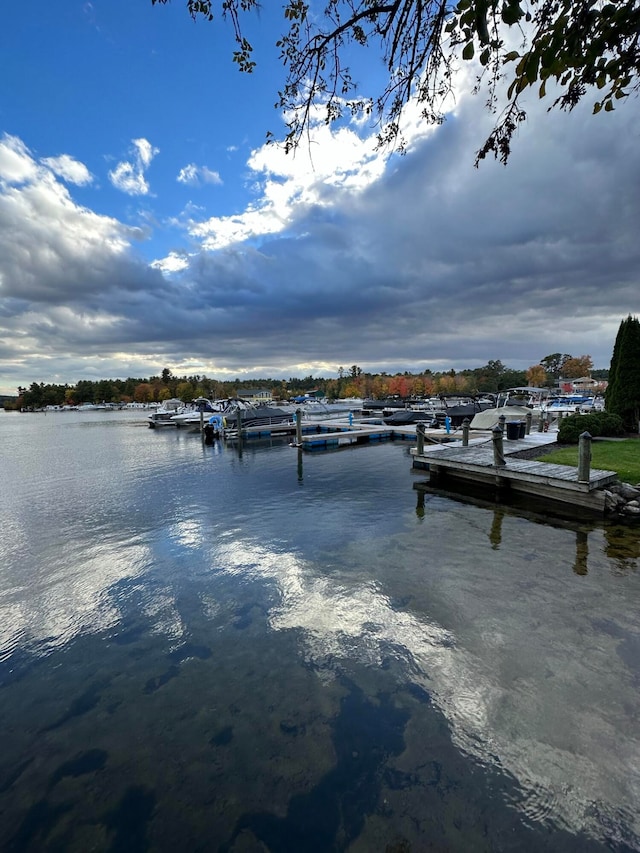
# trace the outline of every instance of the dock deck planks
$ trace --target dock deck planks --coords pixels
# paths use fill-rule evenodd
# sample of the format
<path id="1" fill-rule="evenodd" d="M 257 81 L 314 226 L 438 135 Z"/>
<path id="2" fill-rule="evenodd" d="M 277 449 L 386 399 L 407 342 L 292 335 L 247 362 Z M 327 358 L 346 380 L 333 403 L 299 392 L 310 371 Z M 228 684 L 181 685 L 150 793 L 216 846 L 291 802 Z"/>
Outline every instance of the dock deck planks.
<path id="1" fill-rule="evenodd" d="M 577 477 L 577 469 L 570 466 L 513 458 L 505 450 L 506 466 L 494 466 L 492 448 L 470 446 L 453 448 L 445 447 L 422 458 L 428 462 L 430 469 L 467 470 L 471 472 L 484 473 L 507 479 L 519 479 L 531 482 L 537 481 L 562 488 L 577 491 L 588 491 L 601 488 L 617 479 L 617 473 L 598 469 L 591 469 L 588 483 L 579 483 Z"/>
<path id="2" fill-rule="evenodd" d="M 604 487 L 618 480 L 616 472 L 594 469 L 589 470 L 589 482 L 579 482 L 577 467 L 516 458 L 512 454 L 523 449 L 529 449 L 537 443 L 525 440 L 504 442 L 505 466 L 495 466 L 492 442 L 480 442 L 467 447 L 457 446 L 446 446 L 426 449 L 422 456 L 414 455 L 414 467 L 428 469 L 432 480 L 436 481 L 448 476 L 465 480 L 488 484 L 498 488 L 511 488 L 516 491 L 600 511 L 604 510 L 605 497 Z"/>

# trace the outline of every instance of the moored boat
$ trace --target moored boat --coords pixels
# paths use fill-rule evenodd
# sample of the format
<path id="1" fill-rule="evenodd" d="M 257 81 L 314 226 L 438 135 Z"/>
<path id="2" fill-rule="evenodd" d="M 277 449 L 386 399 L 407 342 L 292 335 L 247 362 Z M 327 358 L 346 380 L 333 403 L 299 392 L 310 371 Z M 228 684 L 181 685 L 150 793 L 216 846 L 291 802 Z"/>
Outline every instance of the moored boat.
<path id="1" fill-rule="evenodd" d="M 176 412 L 170 419 L 177 428 L 184 427 L 198 428 L 214 414 L 221 412 L 222 408 L 222 403 L 218 401 L 214 402 L 204 397 L 198 397 L 187 406 Z"/>
<path id="2" fill-rule="evenodd" d="M 470 425 L 472 429 L 491 429 L 497 425 L 501 416 L 505 417 L 505 421 L 525 421 L 528 414 L 532 416 L 532 421 L 538 421 L 542 414 L 544 403 L 549 393 L 548 389 L 538 388 L 531 386 L 522 386 L 504 390 L 498 393 L 494 406 L 487 407 L 482 411 L 474 415 Z"/>
<path id="3" fill-rule="evenodd" d="M 169 426 L 176 426 L 171 420 L 184 405 L 183 401 L 177 398 L 171 398 L 162 402 L 162 405 L 153 412 L 147 419 L 149 427 L 154 428 Z"/>
<path id="4" fill-rule="evenodd" d="M 232 398 L 225 401 L 219 412 L 223 417 L 226 430 L 232 430 L 237 429 L 239 420 L 241 429 L 260 426 L 266 426 L 275 424 L 292 423 L 294 419 L 293 413 L 284 408 L 266 405 L 254 404 L 239 398 Z"/>
<path id="5" fill-rule="evenodd" d="M 358 398 L 350 398 L 330 400 L 310 397 L 298 397 L 293 399 L 294 408 L 293 414 L 298 407 L 301 411 L 304 419 L 320 419 L 333 417 L 342 415 L 346 416 L 350 413 L 357 415 L 361 415 L 363 408 L 363 400 Z"/>
<path id="6" fill-rule="evenodd" d="M 559 415 L 591 412 L 594 410 L 595 399 L 593 396 L 578 394 L 565 394 L 549 398 L 544 407 L 544 411 L 550 416 Z"/>

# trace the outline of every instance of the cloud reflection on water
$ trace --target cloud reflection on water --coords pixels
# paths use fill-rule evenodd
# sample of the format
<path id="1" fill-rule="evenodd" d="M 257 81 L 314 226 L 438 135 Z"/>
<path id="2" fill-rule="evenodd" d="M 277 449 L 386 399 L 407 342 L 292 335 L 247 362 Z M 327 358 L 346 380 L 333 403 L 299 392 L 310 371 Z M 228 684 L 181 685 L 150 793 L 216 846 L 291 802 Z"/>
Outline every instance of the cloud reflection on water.
<path id="1" fill-rule="evenodd" d="M 79 553 L 80 549 L 71 543 L 59 547 L 56 557 L 30 565 L 28 595 L 22 585 L 10 586 L 11 577 L 3 576 L 3 587 L 0 591 L 0 646 L 3 658 L 8 658 L 17 648 L 31 648 L 41 655 L 65 646 L 76 636 L 83 633 L 98 633 L 116 625 L 121 617 L 121 608 L 117 597 L 109 594 L 109 590 L 124 579 L 135 578 L 144 572 L 149 563 L 149 550 L 146 546 L 133 544 L 125 547 L 121 541 L 102 539 Z"/>
<path id="2" fill-rule="evenodd" d="M 612 643 L 598 654 L 569 661 L 564 650 L 570 647 L 559 632 L 545 641 L 546 659 L 517 659 L 512 646 L 520 642 L 517 617 L 501 619 L 500 604 L 494 622 L 484 626 L 485 643 L 471 650 L 453 632 L 408 609 L 396 609 L 377 583 L 355 578 L 318 576 L 317 566 L 291 553 L 282 553 L 246 541 L 231 540 L 220 547 L 215 558 L 229 572 L 276 582 L 280 603 L 269 610 L 269 624 L 275 631 L 299 630 L 303 656 L 325 680 L 333 678 L 336 667 L 351 661 L 378 667 L 391 655 L 403 666 L 408 680 L 426 689 L 448 720 L 455 745 L 474 759 L 513 775 L 521 787 L 523 798 L 514 804 L 529 821 L 543 822 L 604 840 L 616 835 L 618 826 L 627 826 L 625 842 L 640 843 L 635 806 L 640 799 L 640 746 L 634 709 L 637 697 Z M 608 698 L 618 694 L 615 706 Z"/>

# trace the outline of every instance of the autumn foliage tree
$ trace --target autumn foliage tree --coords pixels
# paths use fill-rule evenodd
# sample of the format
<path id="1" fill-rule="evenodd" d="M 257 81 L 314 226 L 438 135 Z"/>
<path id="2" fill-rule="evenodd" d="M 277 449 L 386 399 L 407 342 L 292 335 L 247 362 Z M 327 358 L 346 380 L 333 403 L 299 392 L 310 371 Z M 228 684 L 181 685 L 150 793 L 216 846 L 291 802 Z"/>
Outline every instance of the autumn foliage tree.
<path id="1" fill-rule="evenodd" d="M 571 357 L 566 360 L 562 367 L 562 373 L 565 378 L 576 379 L 582 377 L 589 376 L 593 367 L 593 362 L 591 356 L 587 355 L 583 355 L 578 357 Z"/>
<path id="2" fill-rule="evenodd" d="M 526 372 L 527 380 L 530 386 L 539 387 L 545 385 L 547 378 L 547 374 L 545 368 L 540 364 L 530 366 Z"/>

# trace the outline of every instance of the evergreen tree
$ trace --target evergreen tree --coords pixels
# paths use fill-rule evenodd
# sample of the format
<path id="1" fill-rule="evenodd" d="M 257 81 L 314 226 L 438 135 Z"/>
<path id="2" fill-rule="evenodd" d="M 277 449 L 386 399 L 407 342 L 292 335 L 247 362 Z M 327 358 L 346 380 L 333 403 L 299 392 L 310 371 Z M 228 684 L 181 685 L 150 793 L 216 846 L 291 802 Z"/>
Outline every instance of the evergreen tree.
<path id="1" fill-rule="evenodd" d="M 619 415 L 623 420 L 627 429 L 634 432 L 638 430 L 640 417 L 640 323 L 637 318 L 629 315 L 620 325 L 614 346 L 609 374 L 609 383 L 606 394 L 606 407 L 608 412 Z"/>

